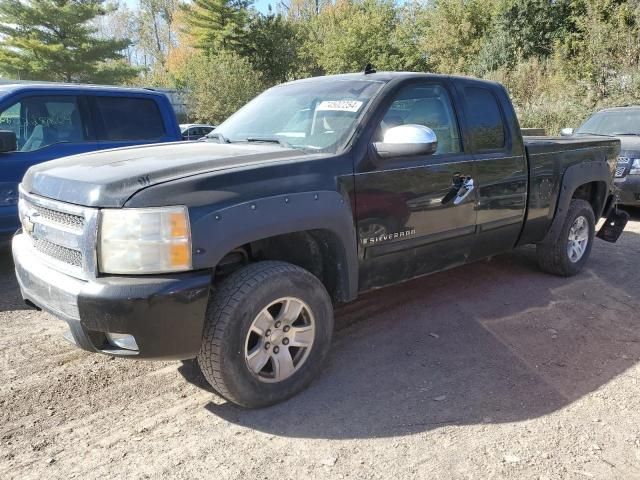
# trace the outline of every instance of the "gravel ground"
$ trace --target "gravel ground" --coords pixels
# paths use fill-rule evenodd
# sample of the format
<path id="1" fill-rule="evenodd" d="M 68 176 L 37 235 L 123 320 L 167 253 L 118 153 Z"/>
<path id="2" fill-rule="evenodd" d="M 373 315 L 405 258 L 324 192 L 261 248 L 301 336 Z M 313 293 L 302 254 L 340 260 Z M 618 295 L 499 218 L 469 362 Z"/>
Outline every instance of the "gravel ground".
<path id="1" fill-rule="evenodd" d="M 114 359 L 77 350 L 63 340 L 64 324 L 43 313 L 25 309 L 20 301 L 8 254 L 0 260 L 0 364 L 0 478 L 157 478 L 276 479 L 313 478 L 387 479 L 391 478 L 640 479 L 640 216 L 638 212 L 616 246 L 597 241 L 586 271 L 572 279 L 557 278 L 539 272 L 530 248 L 372 293 L 337 311 L 337 333 L 329 363 L 320 378 L 306 392 L 278 406 L 250 412 L 227 404 L 210 391 L 192 362 L 140 362 Z"/>

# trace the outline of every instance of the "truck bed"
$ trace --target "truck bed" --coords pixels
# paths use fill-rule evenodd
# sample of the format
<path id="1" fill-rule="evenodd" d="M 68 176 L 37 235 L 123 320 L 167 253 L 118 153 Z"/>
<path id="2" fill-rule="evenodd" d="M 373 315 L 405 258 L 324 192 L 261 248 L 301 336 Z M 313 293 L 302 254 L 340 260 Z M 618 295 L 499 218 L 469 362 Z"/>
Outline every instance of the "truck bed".
<path id="1" fill-rule="evenodd" d="M 573 151 L 596 146 L 600 146 L 604 148 L 611 148 L 616 149 L 619 141 L 614 138 L 599 136 L 573 136 L 569 137 L 555 136 L 523 136 L 524 144 L 528 155 L 534 155 L 550 153 L 555 153 L 561 151 Z"/>
<path id="2" fill-rule="evenodd" d="M 524 136 L 523 140 L 528 159 L 530 179 L 528 197 L 528 215 L 519 244 L 533 243 L 541 241 L 549 227 L 554 215 L 564 170 L 573 165 L 607 158 L 613 175 L 618 154 L 620 147 L 619 140 L 613 138 L 596 136 L 561 137 Z"/>

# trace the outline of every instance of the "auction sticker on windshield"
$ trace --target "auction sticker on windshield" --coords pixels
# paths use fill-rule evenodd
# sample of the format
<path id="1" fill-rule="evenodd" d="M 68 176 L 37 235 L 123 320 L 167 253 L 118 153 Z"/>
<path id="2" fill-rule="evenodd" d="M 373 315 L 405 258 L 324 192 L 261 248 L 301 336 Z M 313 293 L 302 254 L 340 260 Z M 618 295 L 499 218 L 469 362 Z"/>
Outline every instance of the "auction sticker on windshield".
<path id="1" fill-rule="evenodd" d="M 354 100 L 333 100 L 329 101 L 322 101 L 317 107 L 316 111 L 335 111 L 356 112 L 359 110 L 363 103 L 362 101 Z"/>

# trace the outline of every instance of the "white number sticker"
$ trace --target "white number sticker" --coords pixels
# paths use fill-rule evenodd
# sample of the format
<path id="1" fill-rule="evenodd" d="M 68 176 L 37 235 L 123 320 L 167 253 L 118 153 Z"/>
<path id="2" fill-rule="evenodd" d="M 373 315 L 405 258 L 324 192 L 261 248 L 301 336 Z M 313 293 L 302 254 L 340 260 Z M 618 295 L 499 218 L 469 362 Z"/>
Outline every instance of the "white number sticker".
<path id="1" fill-rule="evenodd" d="M 334 100 L 332 101 L 324 101 L 320 103 L 317 107 L 316 111 L 335 111 L 356 112 L 359 110 L 363 103 L 362 101 L 352 100 Z"/>

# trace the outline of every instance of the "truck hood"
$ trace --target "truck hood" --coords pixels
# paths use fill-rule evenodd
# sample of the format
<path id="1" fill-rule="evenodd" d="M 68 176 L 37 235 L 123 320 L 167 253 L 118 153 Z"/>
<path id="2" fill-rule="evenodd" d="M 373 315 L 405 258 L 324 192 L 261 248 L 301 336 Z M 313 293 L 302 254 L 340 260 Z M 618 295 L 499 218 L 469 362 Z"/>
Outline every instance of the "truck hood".
<path id="1" fill-rule="evenodd" d="M 33 166 L 27 172 L 22 183 L 22 188 L 31 193 L 74 204 L 95 207 L 122 207 L 129 198 L 139 190 L 161 183 L 203 173 L 235 169 L 249 168 L 259 164 L 284 161 L 297 158 L 303 155 L 299 150 L 285 148 L 277 144 L 253 143 L 220 144 L 215 142 L 179 142 L 106 150 L 71 156 Z"/>

